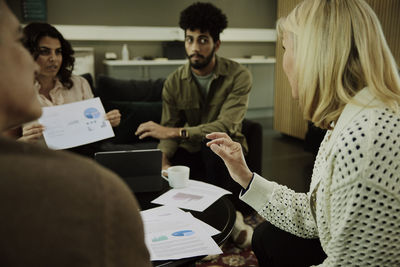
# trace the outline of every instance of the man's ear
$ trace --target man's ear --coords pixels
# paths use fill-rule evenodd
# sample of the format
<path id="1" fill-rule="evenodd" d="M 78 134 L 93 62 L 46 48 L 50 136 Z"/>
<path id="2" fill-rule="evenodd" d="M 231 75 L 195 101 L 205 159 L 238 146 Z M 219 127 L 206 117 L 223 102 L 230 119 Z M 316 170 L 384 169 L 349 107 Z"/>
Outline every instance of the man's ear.
<path id="1" fill-rule="evenodd" d="M 217 52 L 220 46 L 221 42 L 219 39 L 216 43 L 215 41 L 215 52 Z"/>

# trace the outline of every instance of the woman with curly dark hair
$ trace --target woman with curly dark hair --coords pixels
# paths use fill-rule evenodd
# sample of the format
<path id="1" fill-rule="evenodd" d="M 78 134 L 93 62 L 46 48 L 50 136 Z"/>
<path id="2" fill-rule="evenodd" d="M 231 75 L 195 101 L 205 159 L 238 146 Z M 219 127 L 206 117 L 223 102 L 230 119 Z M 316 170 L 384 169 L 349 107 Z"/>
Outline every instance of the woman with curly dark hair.
<path id="1" fill-rule="evenodd" d="M 48 56 L 50 51 L 40 46 L 40 42 L 42 42 L 46 39 L 54 39 L 53 41 L 60 44 L 60 50 L 55 52 L 61 54 L 61 64 L 58 71 L 57 75 L 60 81 L 66 88 L 70 89 L 73 85 L 71 78 L 72 72 L 74 65 L 75 58 L 73 56 L 74 52 L 71 45 L 68 41 L 64 39 L 60 32 L 54 27 L 46 23 L 41 23 L 35 22 L 27 25 L 23 30 L 25 37 L 23 41 L 24 46 L 28 49 L 33 56 L 35 61 L 40 65 L 42 61 L 38 62 L 44 56 Z M 41 73 L 45 70 L 41 69 Z"/>
<path id="2" fill-rule="evenodd" d="M 93 96 L 90 86 L 84 78 L 72 74 L 75 60 L 73 56 L 74 52 L 70 44 L 56 28 L 46 23 L 35 22 L 27 25 L 23 30 L 25 36 L 23 42 L 25 46 L 30 52 L 36 62 L 40 67 L 40 71 L 36 74 L 36 88 L 38 92 L 39 101 L 42 106 L 49 106 L 65 104 L 92 98 Z M 30 142 L 38 142 L 40 139 L 44 144 L 43 135 L 44 127 L 35 121 L 24 126 L 22 130 L 22 136 L 19 140 Z M 119 110 L 111 110 L 106 115 L 106 119 L 108 119 L 113 127 L 119 126 L 121 116 Z"/>

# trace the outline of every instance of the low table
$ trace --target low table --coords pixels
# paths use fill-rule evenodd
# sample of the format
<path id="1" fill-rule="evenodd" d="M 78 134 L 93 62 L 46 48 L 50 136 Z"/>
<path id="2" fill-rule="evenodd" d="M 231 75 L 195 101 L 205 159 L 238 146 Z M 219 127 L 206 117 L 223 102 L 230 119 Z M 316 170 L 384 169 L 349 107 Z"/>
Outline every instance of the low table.
<path id="1" fill-rule="evenodd" d="M 231 234 L 236 217 L 235 208 L 227 195 L 224 195 L 215 202 L 212 205 L 202 212 L 183 209 L 186 211 L 190 211 L 192 215 L 220 231 L 221 233 L 213 236 L 214 241 L 219 245 L 222 245 Z M 168 183 L 165 182 L 161 191 L 157 192 L 134 193 L 140 205 L 142 210 L 153 208 L 159 206 L 158 204 L 152 204 L 151 201 L 168 190 L 169 190 Z M 181 266 L 197 261 L 205 256 L 198 256 L 196 257 L 186 258 L 177 260 L 159 261 L 153 261 L 153 266 Z"/>

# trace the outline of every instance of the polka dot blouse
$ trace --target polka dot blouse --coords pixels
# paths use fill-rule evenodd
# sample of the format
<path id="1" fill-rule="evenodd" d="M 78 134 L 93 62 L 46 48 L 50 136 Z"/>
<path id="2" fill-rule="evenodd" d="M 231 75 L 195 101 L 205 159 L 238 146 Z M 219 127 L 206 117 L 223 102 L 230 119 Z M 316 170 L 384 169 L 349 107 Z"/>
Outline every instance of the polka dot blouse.
<path id="1" fill-rule="evenodd" d="M 333 130 L 328 131 L 320 147 L 314 167 L 310 188 L 307 194 L 296 192 L 256 175 L 248 191 L 240 198 L 256 209 L 262 216 L 278 227 L 301 237 L 310 238 L 319 237 L 327 257 L 321 266 L 400 266 L 400 119 L 399 114 L 395 114 L 372 96 L 367 89 L 363 89 L 355 98 L 357 104 L 347 104 Z"/>

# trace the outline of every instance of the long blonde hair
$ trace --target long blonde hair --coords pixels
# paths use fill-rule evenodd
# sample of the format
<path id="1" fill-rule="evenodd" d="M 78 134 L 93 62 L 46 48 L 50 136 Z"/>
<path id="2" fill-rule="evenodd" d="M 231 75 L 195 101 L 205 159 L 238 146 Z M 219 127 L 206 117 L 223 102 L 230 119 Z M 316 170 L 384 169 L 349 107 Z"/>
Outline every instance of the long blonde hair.
<path id="1" fill-rule="evenodd" d="M 311 121 L 317 126 L 328 130 L 332 122 L 337 121 L 345 105 L 351 101 L 354 95 L 364 87 L 368 87 L 371 93 L 385 103 L 395 112 L 399 112 L 400 94 L 400 79 L 395 61 L 387 44 L 378 19 L 374 12 L 364 0 L 306 0 L 301 3 L 285 18 L 279 20 L 277 27 L 278 33 L 281 37 L 286 31 L 293 38 L 294 52 L 296 60 L 295 69 L 299 93 L 299 103 L 303 110 L 304 118 Z"/>

